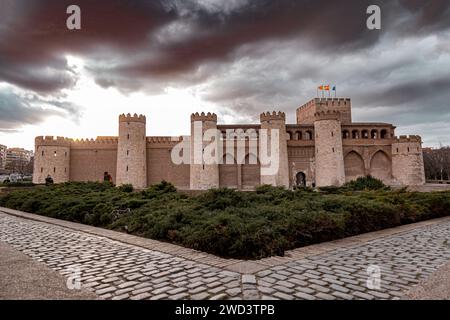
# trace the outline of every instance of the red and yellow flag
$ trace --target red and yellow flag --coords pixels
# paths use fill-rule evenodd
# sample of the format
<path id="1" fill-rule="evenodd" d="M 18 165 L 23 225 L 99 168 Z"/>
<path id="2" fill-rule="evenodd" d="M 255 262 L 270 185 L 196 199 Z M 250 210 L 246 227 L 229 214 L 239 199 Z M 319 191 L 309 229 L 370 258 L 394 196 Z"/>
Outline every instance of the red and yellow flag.
<path id="1" fill-rule="evenodd" d="M 320 90 L 328 91 L 330 90 L 330 86 L 328 85 L 322 85 L 317 88 Z"/>

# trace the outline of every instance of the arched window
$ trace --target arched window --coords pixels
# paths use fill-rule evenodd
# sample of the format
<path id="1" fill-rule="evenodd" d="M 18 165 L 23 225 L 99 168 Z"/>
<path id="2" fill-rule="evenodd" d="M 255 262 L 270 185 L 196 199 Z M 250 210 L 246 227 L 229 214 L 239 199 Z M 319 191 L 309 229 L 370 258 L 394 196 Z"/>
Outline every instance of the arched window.
<path id="1" fill-rule="evenodd" d="M 363 130 L 361 133 L 361 137 L 364 139 L 368 139 L 369 138 L 369 134 L 367 130 Z"/>
<path id="2" fill-rule="evenodd" d="M 352 133 L 352 138 L 354 139 L 358 139 L 360 138 L 360 134 L 358 130 L 353 130 Z"/>
<path id="3" fill-rule="evenodd" d="M 342 133 L 342 137 L 343 139 L 347 139 L 350 138 L 350 134 L 348 130 L 344 130 Z"/>
<path id="4" fill-rule="evenodd" d="M 297 131 L 296 133 L 295 131 L 295 139 L 298 140 L 302 140 L 302 133 L 301 131 Z"/>
<path id="5" fill-rule="evenodd" d="M 286 134 L 287 132 L 287 140 L 291 140 L 292 136 L 291 137 L 291 132 L 287 131 Z"/>
<path id="6" fill-rule="evenodd" d="M 381 139 L 385 139 L 389 137 L 387 135 L 387 131 L 386 129 L 382 129 L 380 133 L 380 137 Z"/>
<path id="7" fill-rule="evenodd" d="M 305 140 L 312 140 L 313 138 L 312 132 L 311 130 L 307 130 L 305 133 Z"/>
<path id="8" fill-rule="evenodd" d="M 378 131 L 376 129 L 372 129 L 374 130 L 371 130 L 371 139 L 377 139 L 378 137 Z"/>

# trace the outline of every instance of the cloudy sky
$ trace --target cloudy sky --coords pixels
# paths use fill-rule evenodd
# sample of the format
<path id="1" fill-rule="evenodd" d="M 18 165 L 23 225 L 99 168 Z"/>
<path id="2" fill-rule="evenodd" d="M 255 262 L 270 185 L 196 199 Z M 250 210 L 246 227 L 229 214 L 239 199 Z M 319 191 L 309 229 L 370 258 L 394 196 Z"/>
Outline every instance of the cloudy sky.
<path id="1" fill-rule="evenodd" d="M 221 123 L 243 123 L 258 120 L 260 111 L 281 110 L 288 114 L 288 122 L 295 123 L 295 108 L 316 96 L 316 87 L 321 84 L 336 84 L 339 96 L 352 98 L 354 120 L 390 122 L 398 126 L 397 134 L 421 134 L 427 147 L 450 143 L 450 0 L 353 0 L 339 1 L 309 0 L 144 0 L 140 1 L 44 0 L 0 0 L 0 144 L 32 148 L 35 135 L 61 135 L 78 138 L 117 134 L 117 116 L 124 112 L 147 114 L 147 135 L 179 135 L 189 133 L 189 114 L 196 111 L 215 111 Z M 366 27 L 366 8 L 372 4 L 380 5 L 382 15 L 382 30 L 371 30 Z M 66 7 L 76 3 L 81 9 L 81 30 L 67 30 L 66 25 Z"/>

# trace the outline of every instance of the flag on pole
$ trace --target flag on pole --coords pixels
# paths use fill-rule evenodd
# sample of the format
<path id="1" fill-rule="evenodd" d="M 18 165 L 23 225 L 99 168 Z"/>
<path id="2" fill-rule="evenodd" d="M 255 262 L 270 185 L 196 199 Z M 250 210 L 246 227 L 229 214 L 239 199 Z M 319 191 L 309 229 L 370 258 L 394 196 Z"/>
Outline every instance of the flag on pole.
<path id="1" fill-rule="evenodd" d="M 337 93 L 336 86 L 335 84 L 332 89 L 333 92 L 334 90 L 335 95 L 335 99 L 337 97 Z"/>

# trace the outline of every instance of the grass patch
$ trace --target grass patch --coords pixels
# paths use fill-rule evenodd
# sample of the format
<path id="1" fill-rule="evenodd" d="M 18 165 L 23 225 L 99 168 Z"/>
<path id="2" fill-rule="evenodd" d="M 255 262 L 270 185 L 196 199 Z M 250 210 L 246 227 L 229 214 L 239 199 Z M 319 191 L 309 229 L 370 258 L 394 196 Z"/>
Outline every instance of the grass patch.
<path id="1" fill-rule="evenodd" d="M 131 186 L 116 188 L 107 183 L 80 183 L 74 182 L 57 185 L 13 191 L 0 197 L 0 206 L 120 231 L 126 230 L 132 234 L 174 243 L 225 257 L 255 259 L 275 255 L 283 255 L 285 251 L 294 248 L 433 218 L 450 215 L 450 192 L 419 193 L 402 190 L 392 191 L 382 186 L 372 188 L 372 182 L 358 181 L 354 184 L 319 192 L 306 188 L 293 191 L 267 186 L 260 187 L 254 192 L 242 192 L 224 188 L 211 190 L 201 195 L 189 197 L 177 191 L 174 186 L 166 182 L 154 185 L 143 191 L 134 193 Z M 130 213 L 117 216 L 114 212 L 130 208 Z"/>

